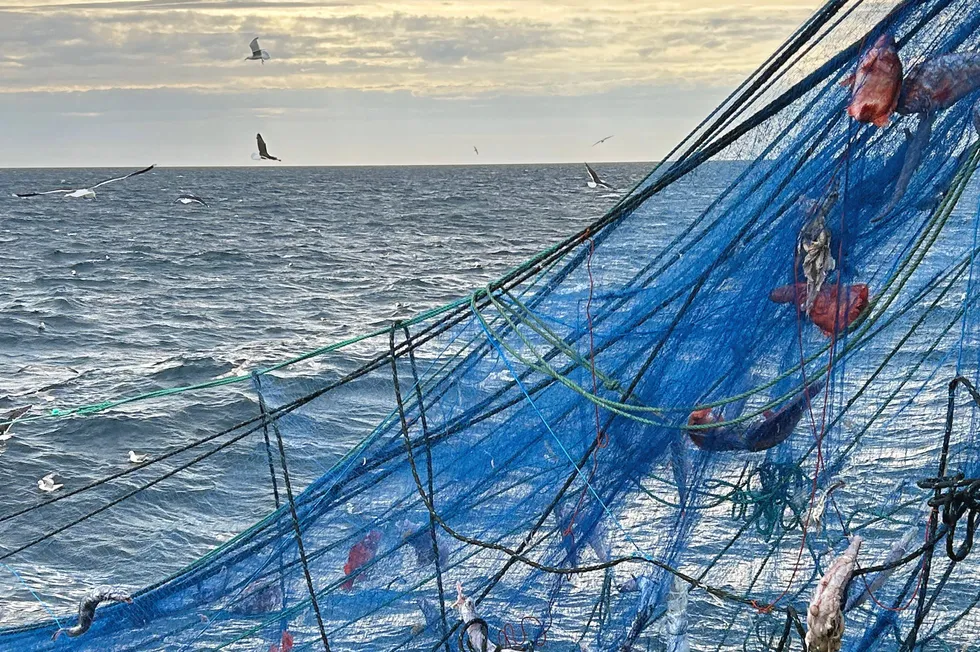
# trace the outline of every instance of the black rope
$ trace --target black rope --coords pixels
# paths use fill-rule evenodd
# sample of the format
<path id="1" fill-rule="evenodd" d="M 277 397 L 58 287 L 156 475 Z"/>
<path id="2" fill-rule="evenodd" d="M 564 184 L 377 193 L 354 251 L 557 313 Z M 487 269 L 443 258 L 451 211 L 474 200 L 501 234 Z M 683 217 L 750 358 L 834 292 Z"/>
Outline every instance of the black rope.
<path id="1" fill-rule="evenodd" d="M 321 638 L 325 652 L 331 652 L 318 603 L 312 577 L 309 570 L 302 537 L 300 523 L 290 481 L 284 444 L 281 432 L 276 421 L 272 421 L 272 427 L 277 440 L 284 483 L 289 504 L 299 555 L 302 565 L 312 605 L 315 613 Z"/>
<path id="2" fill-rule="evenodd" d="M 802 652 L 808 652 L 808 646 L 806 642 L 806 632 L 799 614 L 793 606 L 789 606 L 787 609 L 787 615 L 792 621 L 801 642 L 802 648 Z"/>
<path id="3" fill-rule="evenodd" d="M 259 404 L 260 413 L 263 417 L 262 427 L 271 483 L 276 508 L 277 512 L 281 506 L 276 475 L 273 461 L 271 444 L 268 425 L 268 412 L 262 388 L 261 376 L 253 371 L 253 385 L 255 389 Z M 286 599 L 287 595 L 285 583 L 285 570 L 281 546 L 278 553 L 279 580 L 280 592 L 283 610 L 287 607 Z M 284 619 L 280 623 L 282 630 L 286 629 L 286 623 Z"/>
<path id="4" fill-rule="evenodd" d="M 976 405 L 980 406 L 980 394 L 969 380 L 961 375 L 949 381 L 947 409 L 944 435 L 937 476 L 925 483 L 933 485 L 934 496 L 930 501 L 932 508 L 929 518 L 929 532 L 935 532 L 938 526 L 939 505 L 944 503 L 943 486 L 946 481 L 950 445 L 952 436 L 956 394 L 956 390 L 961 384 L 966 389 Z M 915 617 L 901 650 L 915 650 L 918 632 L 928 612 L 927 602 L 928 584 L 934 550 L 931 548 L 924 552 L 923 560 L 920 592 Z M 975 520 L 971 512 L 971 518 L 967 528 L 970 546 L 972 545 L 973 531 Z M 947 553 L 954 553 L 952 540 L 951 535 L 956 523 L 947 534 Z M 952 565 L 957 561 L 951 554 Z M 949 528 L 949 524 L 943 523 Z"/>
<path id="5" fill-rule="evenodd" d="M 272 488 L 276 509 L 278 510 L 281 506 L 273 460 L 268 426 L 269 422 L 268 411 L 261 388 L 261 377 L 257 372 L 253 372 L 253 383 L 258 397 L 260 412 L 262 416 L 262 427 Z"/>
<path id="6" fill-rule="evenodd" d="M 32 540 L 0 556 L 0 562 L 38 544 L 99 514 L 151 487 L 171 477 L 252 434 L 258 430 L 260 426 L 254 428 L 242 433 L 206 452 L 154 479 L 85 514 L 70 522 Z"/>
<path id="7" fill-rule="evenodd" d="M 942 521 L 946 528 L 946 546 L 947 556 L 954 562 L 963 561 L 972 549 L 978 513 L 980 513 L 980 478 L 965 478 L 961 471 L 951 476 L 918 481 L 919 488 L 936 490 L 940 495 L 938 499 L 934 497 L 928 501 L 929 507 L 942 507 Z M 964 515 L 968 515 L 963 543 L 955 548 L 954 537 L 959 521 Z"/>
<path id="8" fill-rule="evenodd" d="M 413 349 L 409 345 L 408 353 L 416 397 L 419 410 L 425 448 L 427 479 L 429 503 L 434 507 L 434 477 L 429 432 L 420 380 L 417 369 L 416 361 Z M 436 534 L 436 522 L 431 513 L 429 515 L 430 534 L 434 558 L 441 616 L 442 635 L 446 636 L 448 629 L 441 564 L 441 557 Z M 396 392 L 400 391 L 397 370 L 396 359 L 392 356 L 393 378 Z M 411 335 L 407 325 L 401 324 L 405 337 L 406 343 L 411 344 Z M 396 321 L 392 328 L 390 339 L 392 351 L 394 348 L 394 329 L 400 323 Z M 446 640 L 446 652 L 449 652 L 449 644 Z"/>

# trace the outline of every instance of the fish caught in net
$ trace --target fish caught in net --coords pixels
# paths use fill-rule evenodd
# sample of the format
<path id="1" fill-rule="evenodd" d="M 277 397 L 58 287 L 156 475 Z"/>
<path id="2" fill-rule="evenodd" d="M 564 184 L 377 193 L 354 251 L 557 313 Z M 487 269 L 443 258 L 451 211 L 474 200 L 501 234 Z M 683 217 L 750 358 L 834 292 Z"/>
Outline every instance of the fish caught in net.
<path id="1" fill-rule="evenodd" d="M 71 545 L 90 562 L 92 583 L 124 587 L 132 602 L 103 602 L 84 634 L 51 638 L 73 622 L 69 609 L 26 618 L 0 631 L 3 650 L 740 650 L 842 649 L 847 651 L 972 649 L 980 622 L 977 556 L 970 554 L 980 501 L 976 382 L 980 365 L 976 168 L 980 162 L 980 7 L 975 0 L 829 1 L 661 163 L 602 218 L 467 298 L 361 339 L 357 367 L 300 379 L 277 369 L 252 376 L 253 415 L 104 479 L 1 516 L 4 565 L 24 572 L 34 549 L 66 540 L 130 504 L 163 506 L 173 477 L 221 466 L 252 478 L 250 500 L 261 501 L 269 514 L 192 563 L 147 586 L 132 586 L 108 542 L 84 538 Z M 341 422 L 359 428 L 362 443 L 303 482 L 295 471 L 317 463 Z M 665 242 L 658 234 L 679 201 L 698 211 Z M 29 583 L 39 604 L 62 592 L 57 577 L 38 577 Z M 109 404 L 72 417 L 106 420 Z M 356 406 L 377 395 L 370 421 Z"/>

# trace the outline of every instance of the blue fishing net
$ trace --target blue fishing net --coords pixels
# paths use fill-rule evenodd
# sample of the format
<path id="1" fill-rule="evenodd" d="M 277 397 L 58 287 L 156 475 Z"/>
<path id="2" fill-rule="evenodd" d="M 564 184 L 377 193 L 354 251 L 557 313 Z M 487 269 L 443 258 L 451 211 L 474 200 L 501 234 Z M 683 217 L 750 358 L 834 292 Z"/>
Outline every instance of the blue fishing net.
<path id="1" fill-rule="evenodd" d="M 213 430 L 140 468 L 58 497 L 55 503 L 4 515 L 3 563 L 22 567 L 39 546 L 64 545 L 66 553 L 97 559 L 116 543 L 71 534 L 127 509 L 166 509 L 169 481 L 202 468 L 244 484 L 242 505 L 278 507 L 181 571 L 133 593 L 133 601 L 101 605 L 89 630 L 77 637 L 51 635 L 76 621 L 70 613 L 0 631 L 0 650 L 466 650 L 486 639 L 488 649 L 801 650 L 808 604 L 822 576 L 855 536 L 863 537 L 858 566 L 872 568 L 897 550 L 889 576 L 857 572 L 844 618 L 844 650 L 968 649 L 979 621 L 976 559 L 959 547 L 971 536 L 977 504 L 954 478 L 937 491 L 919 480 L 980 473 L 972 398 L 948 399 L 951 378 L 975 379 L 980 361 L 973 178 L 980 156 L 971 114 L 978 92 L 932 114 L 894 115 L 883 128 L 857 122 L 846 113 L 852 92 L 840 85 L 883 33 L 894 36 L 905 70 L 949 52 L 980 53 L 980 9 L 974 0 L 930 0 L 876 4 L 838 0 L 825 6 L 633 191 L 602 219 L 467 299 L 359 342 L 359 364 L 311 378 L 273 371 L 252 377 L 248 420 Z M 801 298 L 800 230 L 823 211 L 834 263 L 809 315 Z M 360 430 L 363 441 L 336 461 L 329 452 L 337 431 Z M 121 567 L 105 563 L 99 580 L 125 584 Z M 226 510 L 198 526 L 206 533 L 230 525 Z M 908 159 L 915 159 L 907 191 L 895 193 Z M 681 205 L 692 220 L 668 224 Z M 925 141 L 915 140 L 925 119 L 933 128 Z"/>

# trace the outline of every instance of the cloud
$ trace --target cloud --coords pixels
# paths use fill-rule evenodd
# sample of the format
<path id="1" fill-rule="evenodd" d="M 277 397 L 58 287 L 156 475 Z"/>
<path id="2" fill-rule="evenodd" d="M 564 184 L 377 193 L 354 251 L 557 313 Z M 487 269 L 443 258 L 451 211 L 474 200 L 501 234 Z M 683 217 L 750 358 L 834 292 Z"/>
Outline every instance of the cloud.
<path id="1" fill-rule="evenodd" d="M 809 0 L 755 0 L 733 5 L 706 0 L 638 4 L 632 0 L 607 0 L 599 13 L 583 0 L 536 3 L 512 0 L 470 5 L 416 1 L 380 5 L 364 2 L 311 3 L 246 0 L 161 0 L 52 4 L 13 1 L 0 6 L 0 21 L 6 27 L 5 51 L 0 63 L 0 87 L 2 91 L 177 88 L 230 92 L 249 86 L 288 90 L 321 88 L 404 91 L 425 95 L 458 96 L 491 93 L 536 93 L 577 94 L 647 83 L 729 83 L 741 77 L 807 17 L 817 3 Z M 263 66 L 244 61 L 248 41 L 257 34 L 274 59 Z"/>
<path id="2" fill-rule="evenodd" d="M 612 132 L 620 135 L 600 149 L 606 160 L 651 160 L 665 152 L 811 14 L 821 0 L 604 0 L 599 11 L 594 0 L 476 0 L 464 3 L 435 0 L 93 0 L 0 0 L 0 24 L 5 25 L 4 51 L 0 56 L 0 113 L 16 165 L 247 165 L 259 130 L 290 164 L 450 163 L 473 162 L 472 145 L 480 146 L 480 163 L 576 160 L 601 154 L 590 143 Z M 249 41 L 256 36 L 273 57 L 265 65 L 245 61 Z"/>

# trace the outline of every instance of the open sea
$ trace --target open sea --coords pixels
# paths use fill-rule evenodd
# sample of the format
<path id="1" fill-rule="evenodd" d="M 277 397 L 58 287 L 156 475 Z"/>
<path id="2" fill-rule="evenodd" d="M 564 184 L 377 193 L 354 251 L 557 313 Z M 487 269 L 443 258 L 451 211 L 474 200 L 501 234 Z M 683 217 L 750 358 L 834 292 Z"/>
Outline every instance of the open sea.
<path id="1" fill-rule="evenodd" d="M 97 199 L 12 198 L 13 192 L 87 186 L 127 170 L 0 170 L 0 410 L 33 403 L 34 415 L 246 373 L 390 323 L 465 295 L 603 214 L 622 195 L 588 188 L 582 165 L 299 168 L 165 168 L 99 189 Z M 268 478 L 238 470 L 261 469 L 264 451 L 251 442 L 181 473 L 83 523 L 7 559 L 0 571 L 0 624 L 22 623 L 71 610 L 88 585 L 122 578 L 132 590 L 163 579 L 271 512 Z M 5 515 L 51 497 L 38 489 L 36 480 L 53 471 L 66 491 L 127 468 L 129 450 L 153 456 L 257 414 L 256 398 L 248 382 L 133 404 L 95 416 L 40 420 L 14 425 L 12 439 L 0 445 L 0 514 Z M 0 524 L 0 551 L 7 552 L 115 498 L 147 480 L 138 474 Z M 290 466 L 299 489 L 320 474 L 369 432 L 374 416 L 355 421 L 338 418 L 336 435 Z M 376 351 L 353 346 L 289 370 L 312 377 L 340 373 Z M 617 188 L 630 188 L 650 171 L 651 164 L 607 164 L 595 166 Z M 205 197 L 211 208 L 171 203 L 184 191 Z M 731 178 L 723 165 L 703 193 L 714 194 Z M 681 220 L 663 222 L 665 242 Z"/>

